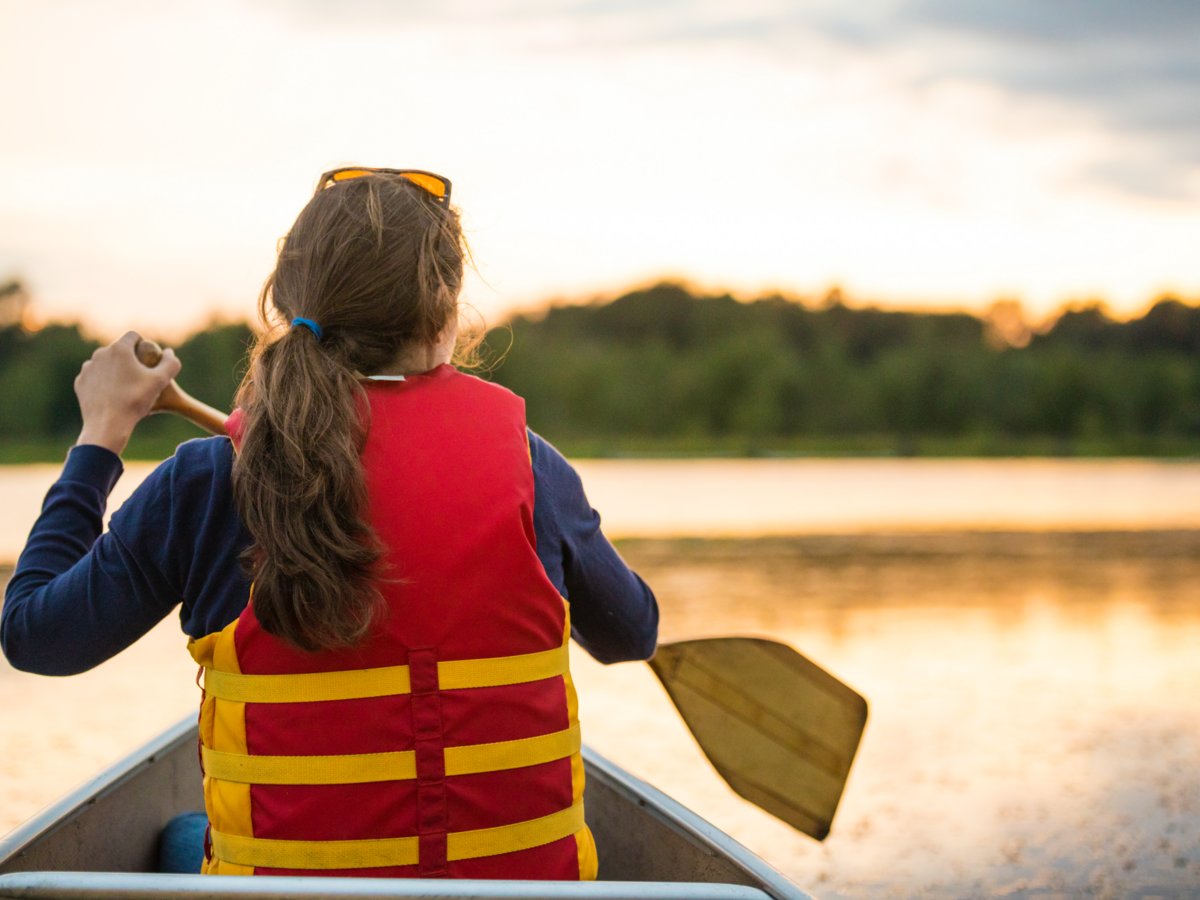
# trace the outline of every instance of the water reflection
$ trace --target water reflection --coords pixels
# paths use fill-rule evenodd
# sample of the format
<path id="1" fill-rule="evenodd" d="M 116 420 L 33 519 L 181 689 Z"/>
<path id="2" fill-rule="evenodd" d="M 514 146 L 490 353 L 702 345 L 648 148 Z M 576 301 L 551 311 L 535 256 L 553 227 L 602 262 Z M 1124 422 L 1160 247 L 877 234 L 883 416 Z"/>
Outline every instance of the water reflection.
<path id="1" fill-rule="evenodd" d="M 788 641 L 864 694 L 871 704 L 871 719 L 830 839 L 819 845 L 751 809 L 719 783 L 677 725 L 648 672 L 588 669 L 580 675 L 587 740 L 707 816 L 821 897 L 911 896 L 1174 895 L 1200 884 L 1200 642 L 1200 558 L 1193 535 L 1177 534 L 1113 536 L 930 536 L 922 538 L 807 539 L 747 542 L 632 542 L 621 549 L 657 590 L 663 606 L 663 639 L 737 633 L 761 633 Z M 630 716 L 633 698 L 650 713 Z"/>

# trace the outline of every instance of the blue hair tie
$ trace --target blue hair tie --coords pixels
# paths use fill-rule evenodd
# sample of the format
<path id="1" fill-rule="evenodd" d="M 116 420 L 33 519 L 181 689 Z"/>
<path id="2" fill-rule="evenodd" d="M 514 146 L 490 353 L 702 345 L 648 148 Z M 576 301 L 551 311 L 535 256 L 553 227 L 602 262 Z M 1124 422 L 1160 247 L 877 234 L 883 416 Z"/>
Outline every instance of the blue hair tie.
<path id="1" fill-rule="evenodd" d="M 323 329 L 313 320 L 301 317 L 294 317 L 291 323 L 292 328 L 301 325 L 310 329 L 319 343 L 323 339 Z"/>

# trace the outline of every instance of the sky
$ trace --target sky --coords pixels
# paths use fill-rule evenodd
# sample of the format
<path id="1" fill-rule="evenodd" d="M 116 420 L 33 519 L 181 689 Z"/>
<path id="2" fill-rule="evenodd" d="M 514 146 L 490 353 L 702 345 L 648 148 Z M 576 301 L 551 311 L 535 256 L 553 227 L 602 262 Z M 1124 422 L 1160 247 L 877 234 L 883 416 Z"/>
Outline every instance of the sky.
<path id="1" fill-rule="evenodd" d="M 114 336 L 129 328 L 171 337 L 217 317 L 249 318 L 278 244 L 323 170 L 346 163 L 430 169 L 451 178 L 477 265 L 464 295 L 491 322 L 554 300 L 583 301 L 666 277 L 748 297 L 775 290 L 815 301 L 836 285 L 857 302 L 903 307 L 985 309 L 997 299 L 1018 299 L 1036 320 L 1067 302 L 1102 300 L 1118 315 L 1134 315 L 1164 291 L 1200 300 L 1200 6 L 1190 0 L 726 0 L 210 0 L 184 3 L 167 0 L 0 0 L 0 280 L 18 276 L 31 288 L 36 320 L 83 320 L 96 335 Z"/>

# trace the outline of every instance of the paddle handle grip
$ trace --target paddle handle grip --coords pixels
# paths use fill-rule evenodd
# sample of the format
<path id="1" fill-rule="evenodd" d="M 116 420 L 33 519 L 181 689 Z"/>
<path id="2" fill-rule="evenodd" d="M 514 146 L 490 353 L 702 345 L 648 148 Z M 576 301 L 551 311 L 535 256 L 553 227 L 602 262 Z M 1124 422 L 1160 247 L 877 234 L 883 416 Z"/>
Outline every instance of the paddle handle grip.
<path id="1" fill-rule="evenodd" d="M 223 436 L 228 434 L 225 424 L 228 415 L 188 395 L 173 379 L 155 401 L 152 412 L 169 412 L 183 416 L 201 428 L 213 434 Z M 147 367 L 155 367 L 162 358 L 162 349 L 153 341 L 141 337 L 135 346 L 135 354 L 140 362 Z"/>

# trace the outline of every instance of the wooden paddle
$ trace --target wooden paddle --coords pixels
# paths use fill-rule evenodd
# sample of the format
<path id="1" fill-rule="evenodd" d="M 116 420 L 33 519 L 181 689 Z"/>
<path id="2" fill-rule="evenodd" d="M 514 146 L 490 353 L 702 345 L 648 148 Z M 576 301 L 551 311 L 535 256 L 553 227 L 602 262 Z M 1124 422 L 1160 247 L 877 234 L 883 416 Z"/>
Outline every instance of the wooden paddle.
<path id="1" fill-rule="evenodd" d="M 828 834 L 867 721 L 867 702 L 862 696 L 785 644 L 760 638 L 723 637 L 661 644 L 649 663 L 706 756 L 729 786 L 743 798 L 820 841 Z"/>
<path id="2" fill-rule="evenodd" d="M 152 409 L 152 413 L 169 412 L 181 415 L 211 434 L 226 436 L 227 431 L 224 425 L 227 415 L 201 402 L 185 392 L 173 379 L 159 396 Z M 140 337 L 133 350 L 139 361 L 147 367 L 155 367 L 162 358 L 162 348 L 153 341 Z"/>
<path id="3" fill-rule="evenodd" d="M 819 841 L 828 834 L 866 723 L 868 703 L 862 696 L 785 644 L 760 638 L 725 637 L 661 644 L 650 664 L 698 744 L 721 777 L 743 798 Z M 213 434 L 226 435 L 224 414 L 186 394 L 173 380 L 158 398 L 153 411 L 178 413 Z M 154 342 L 140 339 L 134 351 L 146 366 L 157 365 L 163 351 Z"/>

